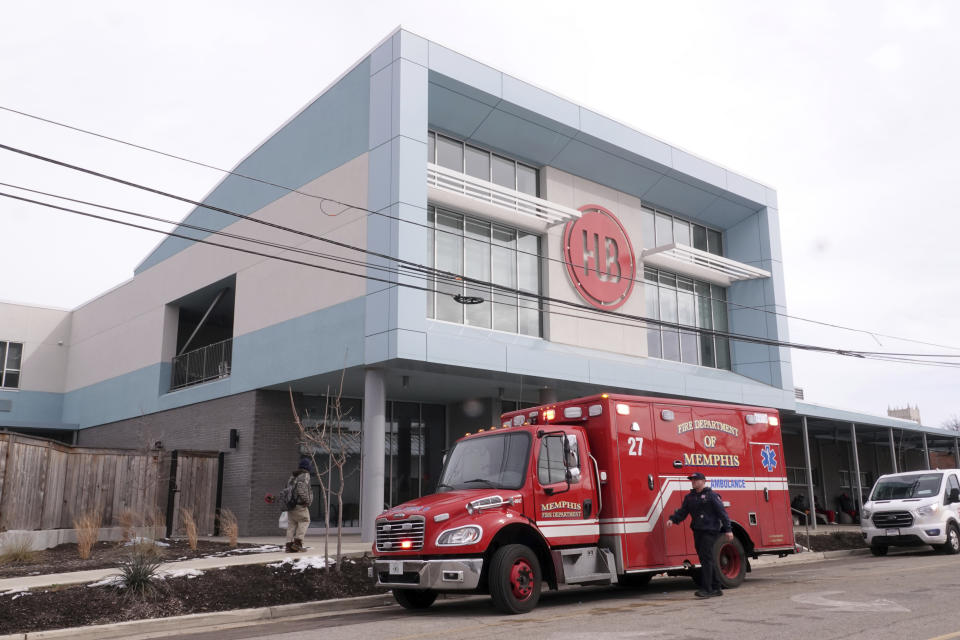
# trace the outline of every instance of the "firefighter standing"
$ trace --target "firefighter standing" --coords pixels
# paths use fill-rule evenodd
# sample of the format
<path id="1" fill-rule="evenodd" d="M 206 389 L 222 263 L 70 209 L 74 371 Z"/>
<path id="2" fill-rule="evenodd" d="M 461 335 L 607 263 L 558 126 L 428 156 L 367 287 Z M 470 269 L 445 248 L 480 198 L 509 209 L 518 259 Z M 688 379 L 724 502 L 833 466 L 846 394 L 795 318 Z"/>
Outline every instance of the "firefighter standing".
<path id="1" fill-rule="evenodd" d="M 719 496 L 706 486 L 706 478 L 702 473 L 696 472 L 687 477 L 692 482 L 692 489 L 685 497 L 681 506 L 669 518 L 665 526 L 677 525 L 690 515 L 696 549 L 701 565 L 700 589 L 696 591 L 695 595 L 702 598 L 722 596 L 721 585 L 714 561 L 714 548 L 718 537 L 722 532 L 728 540 L 733 540 L 733 535 L 730 520 Z"/>

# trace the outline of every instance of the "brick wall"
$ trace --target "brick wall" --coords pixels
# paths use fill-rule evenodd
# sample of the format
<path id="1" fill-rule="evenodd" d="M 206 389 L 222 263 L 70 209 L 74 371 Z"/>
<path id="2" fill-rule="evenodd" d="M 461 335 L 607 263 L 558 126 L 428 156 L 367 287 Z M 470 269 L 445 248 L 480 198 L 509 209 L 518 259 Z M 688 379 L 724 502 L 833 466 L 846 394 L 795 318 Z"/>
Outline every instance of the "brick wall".
<path id="1" fill-rule="evenodd" d="M 249 482 L 253 497 L 249 519 L 249 535 L 281 535 L 277 523 L 281 508 L 275 504 L 268 504 L 262 499 L 266 493 L 278 494 L 285 485 L 292 471 L 296 469 L 300 458 L 299 449 L 299 433 L 294 421 L 289 392 L 259 390 L 256 397 L 254 447 L 256 452 L 249 474 Z M 294 400 L 299 411 L 303 409 L 301 395 L 294 393 Z"/>

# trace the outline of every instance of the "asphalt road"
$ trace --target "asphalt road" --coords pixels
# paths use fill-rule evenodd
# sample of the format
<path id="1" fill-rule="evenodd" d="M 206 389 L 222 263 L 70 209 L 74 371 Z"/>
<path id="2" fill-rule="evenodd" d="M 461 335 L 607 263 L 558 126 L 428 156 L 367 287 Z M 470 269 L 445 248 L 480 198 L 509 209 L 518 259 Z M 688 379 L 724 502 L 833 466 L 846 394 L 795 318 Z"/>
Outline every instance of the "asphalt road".
<path id="1" fill-rule="evenodd" d="M 913 551 L 880 558 L 861 555 L 813 563 L 773 566 L 755 570 L 741 587 L 726 591 L 723 597 L 703 600 L 693 597 L 693 582 L 688 578 L 655 578 L 646 589 L 587 588 L 545 593 L 538 608 L 526 615 L 504 616 L 495 611 L 486 597 L 439 600 L 428 610 L 412 613 L 395 606 L 353 613 L 311 617 L 181 636 L 193 640 L 219 640 L 249 638 L 296 640 L 319 638 L 326 640 L 517 638 L 524 640 L 616 640 L 637 638 L 766 640 L 772 638 L 895 640 L 946 640 L 960 637 L 960 557 Z"/>

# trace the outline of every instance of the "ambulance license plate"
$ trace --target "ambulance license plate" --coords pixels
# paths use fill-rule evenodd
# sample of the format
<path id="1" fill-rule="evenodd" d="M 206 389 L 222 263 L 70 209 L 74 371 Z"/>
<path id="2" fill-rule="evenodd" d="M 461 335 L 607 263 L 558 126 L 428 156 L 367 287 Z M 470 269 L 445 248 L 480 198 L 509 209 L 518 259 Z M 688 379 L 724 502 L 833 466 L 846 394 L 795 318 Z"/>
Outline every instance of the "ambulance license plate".
<path id="1" fill-rule="evenodd" d="M 403 575 L 403 561 L 389 561 L 389 575 Z"/>
<path id="2" fill-rule="evenodd" d="M 885 531 L 885 535 L 888 536 L 898 536 L 901 534 L 900 533 L 899 529 L 886 529 Z"/>

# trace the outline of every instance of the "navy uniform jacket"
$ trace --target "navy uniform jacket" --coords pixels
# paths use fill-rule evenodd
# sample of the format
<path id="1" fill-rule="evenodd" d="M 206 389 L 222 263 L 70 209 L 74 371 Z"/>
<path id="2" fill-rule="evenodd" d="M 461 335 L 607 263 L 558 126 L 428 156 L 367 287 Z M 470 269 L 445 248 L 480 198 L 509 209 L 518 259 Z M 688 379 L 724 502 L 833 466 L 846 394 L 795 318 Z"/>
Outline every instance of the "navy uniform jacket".
<path id="1" fill-rule="evenodd" d="M 686 495 L 680 508 L 675 511 L 669 518 L 674 524 L 678 524 L 684 520 L 689 513 L 691 517 L 691 526 L 692 530 L 698 530 L 732 532 L 731 523 L 719 495 L 713 492 L 709 487 L 705 487 L 701 493 L 692 490 Z"/>

